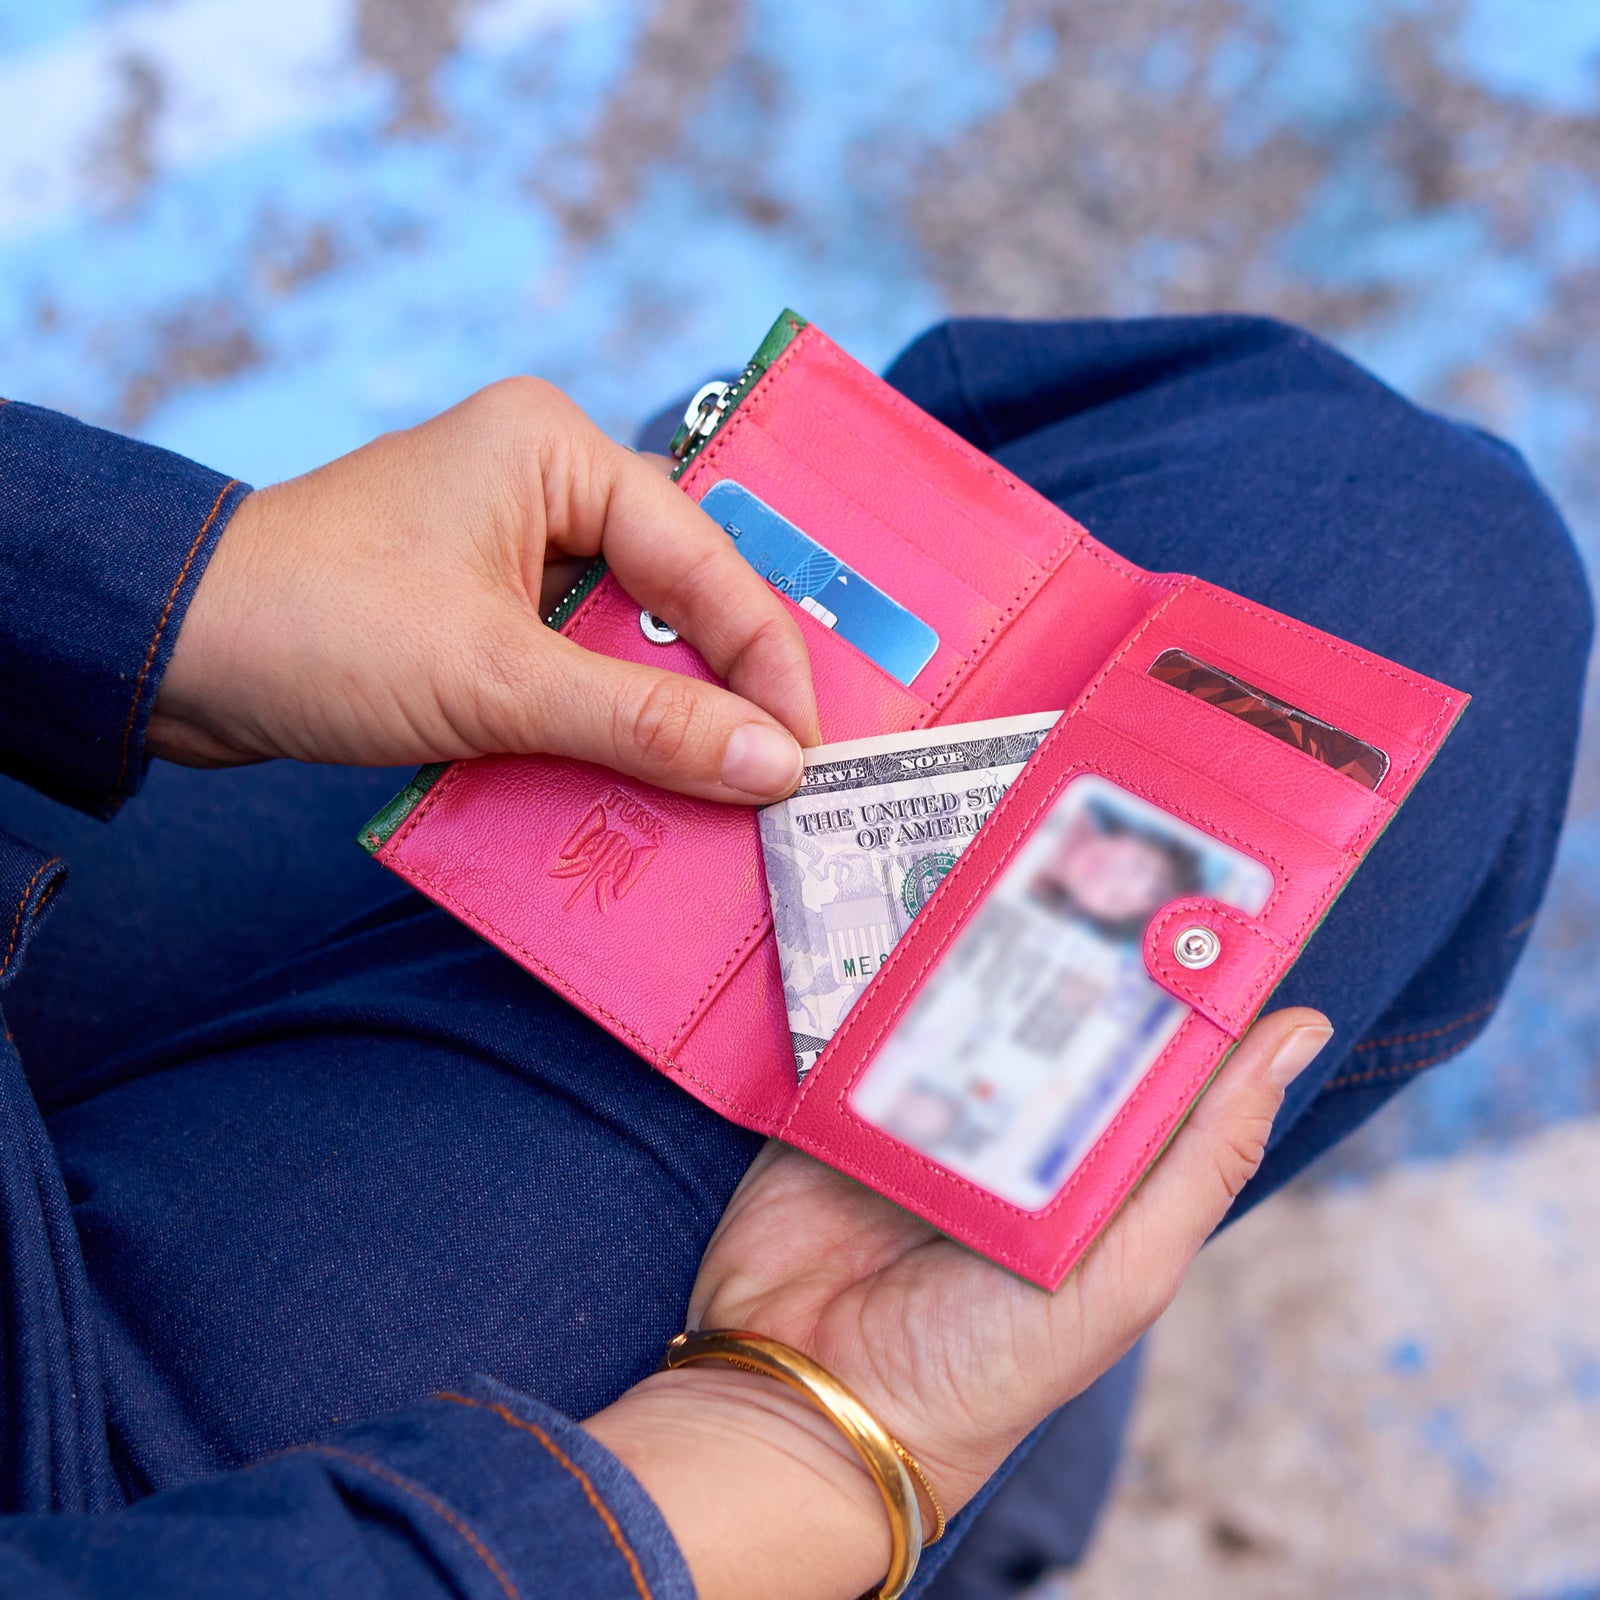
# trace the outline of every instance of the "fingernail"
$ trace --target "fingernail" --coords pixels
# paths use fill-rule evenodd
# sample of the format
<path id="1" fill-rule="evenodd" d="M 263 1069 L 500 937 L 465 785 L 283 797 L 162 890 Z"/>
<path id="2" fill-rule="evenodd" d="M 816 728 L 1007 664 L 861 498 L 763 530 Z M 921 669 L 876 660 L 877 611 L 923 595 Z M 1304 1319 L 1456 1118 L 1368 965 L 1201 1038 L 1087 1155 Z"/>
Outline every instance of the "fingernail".
<path id="1" fill-rule="evenodd" d="M 727 744 L 721 770 L 721 781 L 728 787 L 753 796 L 774 797 L 788 793 L 798 781 L 803 765 L 803 758 L 799 745 L 789 734 L 771 724 L 745 723 L 735 729 Z"/>
<path id="2" fill-rule="evenodd" d="M 1284 1090 L 1316 1058 L 1333 1033 L 1332 1025 L 1316 1024 L 1296 1027 L 1280 1045 L 1268 1068 L 1268 1077 L 1274 1086 Z"/>

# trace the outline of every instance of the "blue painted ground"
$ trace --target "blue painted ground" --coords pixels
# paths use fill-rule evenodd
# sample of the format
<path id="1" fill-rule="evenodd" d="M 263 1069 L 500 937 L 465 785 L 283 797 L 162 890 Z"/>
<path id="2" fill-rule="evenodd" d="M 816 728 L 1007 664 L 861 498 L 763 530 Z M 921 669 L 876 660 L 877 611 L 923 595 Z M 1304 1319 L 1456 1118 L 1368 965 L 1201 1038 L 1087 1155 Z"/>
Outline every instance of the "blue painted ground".
<path id="1" fill-rule="evenodd" d="M 1506 434 L 1526 453 L 1571 520 L 1592 567 L 1600 549 L 1600 143 L 1600 5 L 1583 0 L 897 0 L 657 0 L 59 0 L 0 0 L 0 389 L 157 440 L 259 484 L 302 470 L 516 369 L 553 378 L 619 435 L 706 371 L 735 368 L 779 306 L 792 303 L 873 364 L 948 309 L 1067 315 L 1244 307 L 1308 322 L 1411 395 Z M 1514 1137 L 1600 1108 L 1600 749 L 1591 730 L 1557 888 L 1512 996 L 1480 1045 L 1413 1088 L 1333 1163 L 1337 1172 Z"/>

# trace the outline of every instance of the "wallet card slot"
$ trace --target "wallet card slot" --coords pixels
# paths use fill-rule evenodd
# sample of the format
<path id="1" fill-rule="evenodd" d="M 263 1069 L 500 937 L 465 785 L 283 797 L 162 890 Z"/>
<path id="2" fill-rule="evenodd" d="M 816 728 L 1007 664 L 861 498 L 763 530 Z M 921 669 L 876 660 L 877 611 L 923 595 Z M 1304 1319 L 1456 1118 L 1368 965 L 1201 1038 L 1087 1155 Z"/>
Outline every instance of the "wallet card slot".
<path id="1" fill-rule="evenodd" d="M 1291 706 L 1287 706 L 1239 678 L 1221 672 L 1179 648 L 1163 650 L 1146 670 L 1148 675 L 1191 695 L 1301 751 L 1367 789 L 1375 791 L 1389 768 L 1387 753 Z"/>
<path id="2" fill-rule="evenodd" d="M 1167 1140 L 1231 1042 L 1208 1021 L 1190 1012 L 1136 1082 L 1121 1107 L 1046 1204 L 1028 1207 L 1007 1199 L 912 1147 L 859 1113 L 852 1101 L 863 1075 L 999 879 L 1074 780 L 1087 775 L 1102 780 L 1268 868 L 1272 890 L 1255 917 L 1292 960 L 1355 863 L 1353 858 L 1101 722 L 1079 708 L 1056 728 L 924 907 L 813 1067 L 778 1135 L 849 1173 L 1030 1278 L 1052 1286 Z M 1080 1216 L 1085 1189 L 1096 1197 L 1086 1224 Z"/>
<path id="3" fill-rule="evenodd" d="M 803 385 L 769 384 L 751 396 L 767 431 L 795 441 L 820 463 L 841 456 L 840 441 L 849 439 L 871 477 L 857 476 L 856 481 L 875 485 L 880 465 L 888 467 L 905 508 L 933 528 L 952 516 L 976 552 L 997 543 L 1042 570 L 1052 570 L 1084 532 L 988 457 L 864 369 L 836 346 L 809 329 L 799 336 L 789 355 L 806 372 Z M 963 494 L 957 503 L 942 486 L 958 473 Z"/>
<path id="4" fill-rule="evenodd" d="M 1144 652 L 1115 665 L 1083 705 L 1082 713 L 1205 782 L 1225 787 L 1256 809 L 1342 852 L 1357 852 L 1388 824 L 1394 804 L 1275 737 L 1148 675 L 1141 665 Z"/>
<path id="5" fill-rule="evenodd" d="M 1043 567 L 1006 539 L 995 539 L 967 510 L 885 450 L 856 453 L 833 450 L 806 464 L 842 495 L 873 515 L 875 507 L 894 507 L 898 536 L 974 591 L 1001 605 Z M 819 401 L 814 405 L 831 438 L 846 435 L 850 424 Z"/>
<path id="6" fill-rule="evenodd" d="M 1197 579 L 1149 628 L 1129 662 L 1144 673 L 1167 648 L 1178 648 L 1291 706 L 1385 752 L 1390 765 L 1374 792 L 1393 803 L 1404 797 L 1465 705 L 1468 697 L 1383 658 Z"/>
<path id="7" fill-rule="evenodd" d="M 730 479 L 749 491 L 934 629 L 942 646 L 919 677 L 938 683 L 989 629 L 1009 595 L 1006 590 L 991 594 L 970 584 L 903 537 L 896 524 L 844 494 L 824 476 L 741 414 L 736 416 L 698 458 L 680 484 L 698 501 L 717 480 Z"/>
<path id="8" fill-rule="evenodd" d="M 785 597 L 785 603 L 801 630 L 809 652 L 818 706 L 822 742 L 826 743 L 884 733 L 906 731 L 924 721 L 929 713 L 929 702 L 900 683 L 852 645 Z"/>

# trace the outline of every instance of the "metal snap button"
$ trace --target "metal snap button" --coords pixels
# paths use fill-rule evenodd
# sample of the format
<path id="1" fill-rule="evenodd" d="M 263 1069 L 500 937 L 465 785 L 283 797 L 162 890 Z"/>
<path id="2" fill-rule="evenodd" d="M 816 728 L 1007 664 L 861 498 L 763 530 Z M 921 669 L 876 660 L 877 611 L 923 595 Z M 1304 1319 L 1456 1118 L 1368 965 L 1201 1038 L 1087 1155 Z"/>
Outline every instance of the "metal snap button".
<path id="1" fill-rule="evenodd" d="M 1188 969 L 1203 969 L 1214 963 L 1220 954 L 1221 942 L 1216 933 L 1207 927 L 1197 925 L 1188 928 L 1179 933 L 1174 942 L 1173 948 L 1174 954 L 1179 963 Z"/>
<path id="2" fill-rule="evenodd" d="M 642 610 L 639 619 L 641 631 L 645 638 L 658 645 L 669 645 L 677 641 L 679 636 L 672 628 L 647 610 Z"/>

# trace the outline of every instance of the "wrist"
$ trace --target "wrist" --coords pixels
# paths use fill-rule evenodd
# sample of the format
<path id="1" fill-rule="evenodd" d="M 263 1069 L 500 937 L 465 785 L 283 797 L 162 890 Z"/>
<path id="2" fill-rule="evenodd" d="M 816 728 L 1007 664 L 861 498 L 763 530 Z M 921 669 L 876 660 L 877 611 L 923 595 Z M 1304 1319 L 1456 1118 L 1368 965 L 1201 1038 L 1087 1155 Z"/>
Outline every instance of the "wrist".
<path id="1" fill-rule="evenodd" d="M 582 1425 L 626 1465 L 661 1510 L 690 1568 L 701 1600 L 759 1593 L 771 1600 L 857 1597 L 883 1576 L 889 1557 L 889 1533 L 882 1502 L 871 1477 L 831 1421 L 773 1379 L 736 1369 L 708 1366 L 654 1374 Z"/>
<path id="2" fill-rule="evenodd" d="M 184 765 L 219 766 L 260 758 L 269 752 L 250 749 L 227 713 L 230 699 L 238 694 L 242 675 L 237 658 L 248 612 L 249 575 L 239 572 L 269 497 L 265 491 L 252 491 L 241 500 L 213 552 L 176 639 L 171 659 L 153 704 L 147 736 L 150 754 Z"/>

